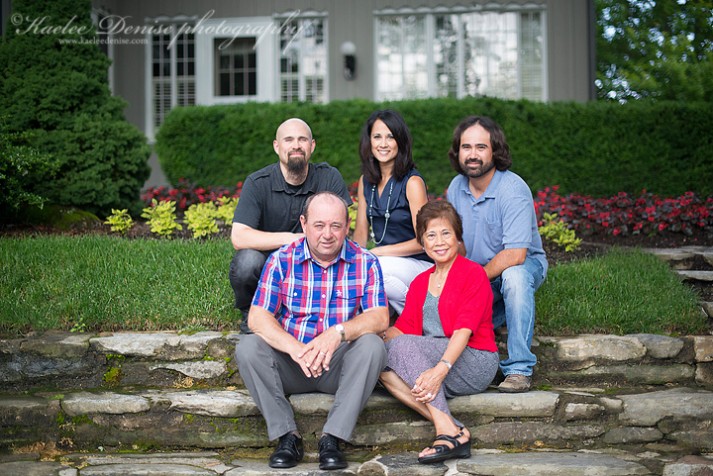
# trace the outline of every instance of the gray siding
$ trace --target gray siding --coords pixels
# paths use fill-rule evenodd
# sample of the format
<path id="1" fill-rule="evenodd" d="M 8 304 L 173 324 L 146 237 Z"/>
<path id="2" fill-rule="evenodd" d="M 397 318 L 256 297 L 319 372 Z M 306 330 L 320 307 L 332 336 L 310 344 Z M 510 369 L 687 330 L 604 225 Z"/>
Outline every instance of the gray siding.
<path id="1" fill-rule="evenodd" d="M 594 52 L 590 50 L 590 40 L 591 30 L 594 26 L 590 22 L 589 1 L 549 0 L 547 5 L 548 27 L 548 55 L 549 63 L 548 67 L 549 101 L 573 100 L 583 102 L 593 99 L 591 93 L 594 80 L 590 66 Z"/>
<path id="2" fill-rule="evenodd" d="M 464 6 L 463 0 L 440 0 L 415 2 L 380 0 L 253 0 L 227 1 L 159 0 L 153 1 L 127 0 L 94 0 L 94 6 L 126 19 L 127 23 L 136 26 L 143 25 L 146 18 L 183 15 L 202 17 L 210 10 L 215 10 L 214 18 L 224 18 L 265 16 L 297 10 L 311 10 L 328 13 L 329 96 L 331 100 L 355 98 L 374 99 L 374 61 L 371 52 L 374 48 L 374 21 L 373 12 L 390 6 L 398 8 L 408 3 L 408 7 L 427 6 Z M 547 24 L 547 84 L 549 100 L 587 101 L 591 99 L 593 79 L 591 30 L 594 24 L 590 18 L 591 0 L 541 0 L 537 1 L 507 0 L 507 4 L 545 5 Z M 146 99 L 145 82 L 145 45 L 114 45 L 114 92 L 127 100 L 126 117 L 144 131 Z M 347 40 L 356 44 L 357 74 L 353 81 L 346 81 L 342 75 L 343 61 L 339 46 Z M 489 1 L 467 2 L 472 5 L 493 3 Z"/>

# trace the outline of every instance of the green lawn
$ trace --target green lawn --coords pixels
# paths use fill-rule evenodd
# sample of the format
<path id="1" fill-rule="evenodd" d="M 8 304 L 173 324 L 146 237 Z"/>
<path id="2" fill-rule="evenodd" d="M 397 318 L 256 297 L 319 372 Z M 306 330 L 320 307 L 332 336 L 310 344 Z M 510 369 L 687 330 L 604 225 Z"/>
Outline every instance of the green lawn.
<path id="1" fill-rule="evenodd" d="M 232 308 L 233 298 L 227 275 L 232 249 L 228 240 L 139 240 L 102 236 L 43 236 L 22 238 L 0 238 L 0 333 L 7 335 L 52 329 L 83 331 L 141 330 L 237 330 L 238 312 Z M 537 295 L 537 335 L 561 335 L 591 332 L 621 334 L 630 333 L 703 334 L 706 325 L 692 291 L 682 285 L 668 266 L 657 258 L 640 252 L 615 251 L 606 256 L 554 267 Z"/>
<path id="2" fill-rule="evenodd" d="M 3 298 L 0 304 L 0 333 L 52 329 L 96 331 L 110 330 L 205 329 L 237 329 L 238 312 L 233 309 L 233 296 L 228 279 L 228 267 L 233 252 L 229 241 L 147 240 L 130 240 L 118 237 L 90 236 L 73 237 L 51 236 L 19 239 L 0 239 L 0 294 Z"/>
<path id="3" fill-rule="evenodd" d="M 546 281 L 536 295 L 538 333 L 549 335 L 559 335 L 585 333 L 604 333 L 619 334 L 642 333 L 681 334 L 699 334 L 705 332 L 707 323 L 694 292 L 683 284 L 667 264 L 655 256 L 642 252 L 615 248 L 604 256 L 559 266 L 550 270 Z"/>

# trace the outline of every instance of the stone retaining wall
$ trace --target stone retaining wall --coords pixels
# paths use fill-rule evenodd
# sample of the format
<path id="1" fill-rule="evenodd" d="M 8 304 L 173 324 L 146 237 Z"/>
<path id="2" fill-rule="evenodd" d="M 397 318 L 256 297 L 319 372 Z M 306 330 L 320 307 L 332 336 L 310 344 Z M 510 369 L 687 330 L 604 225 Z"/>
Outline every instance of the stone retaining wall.
<path id="1" fill-rule="evenodd" d="M 39 442 L 53 444 L 65 449 L 96 451 L 98 447 L 125 449 L 167 448 L 194 449 L 235 448 L 250 452 L 269 446 L 262 417 L 243 386 L 231 354 L 240 335 L 205 332 L 189 335 L 166 332 L 87 335 L 52 333 L 36 337 L 0 341 L 0 449 L 16 448 Z M 677 451 L 684 454 L 713 450 L 713 336 L 668 337 L 644 334 L 623 336 L 540 337 L 534 349 L 539 359 L 535 381 L 538 390 L 523 394 L 505 395 L 492 390 L 482 394 L 452 399 L 451 410 L 470 428 L 475 444 L 484 448 L 513 447 L 544 447 L 573 449 L 613 447 Z M 431 425 L 378 388 L 360 419 L 352 441 L 356 447 L 388 449 L 419 448 L 433 438 Z M 315 443 L 333 399 L 328 394 L 293 395 L 291 399 L 300 427 L 308 442 Z"/>

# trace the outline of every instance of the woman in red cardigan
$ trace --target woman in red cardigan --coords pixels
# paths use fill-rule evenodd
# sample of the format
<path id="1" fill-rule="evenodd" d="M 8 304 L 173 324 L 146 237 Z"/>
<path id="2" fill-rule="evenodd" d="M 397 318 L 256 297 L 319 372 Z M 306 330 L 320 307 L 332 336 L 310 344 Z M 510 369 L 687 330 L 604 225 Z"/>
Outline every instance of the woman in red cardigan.
<path id="1" fill-rule="evenodd" d="M 492 324 L 492 305 L 493 297 L 489 281 L 483 268 L 459 254 L 462 238 L 462 223 L 455 209 L 446 201 L 434 201 L 423 205 L 417 216 L 416 236 L 426 253 L 435 262 L 435 266 L 414 278 L 407 296 L 404 311 L 393 326 L 388 329 L 384 337 L 388 353 L 387 369 L 381 374 L 381 382 L 399 400 L 433 422 L 437 436 L 433 444 L 420 452 L 418 461 L 425 464 L 438 462 L 453 458 L 468 458 L 471 450 L 470 431 L 451 415 L 446 399 L 456 396 L 476 394 L 485 390 L 496 374 L 499 359 Z"/>

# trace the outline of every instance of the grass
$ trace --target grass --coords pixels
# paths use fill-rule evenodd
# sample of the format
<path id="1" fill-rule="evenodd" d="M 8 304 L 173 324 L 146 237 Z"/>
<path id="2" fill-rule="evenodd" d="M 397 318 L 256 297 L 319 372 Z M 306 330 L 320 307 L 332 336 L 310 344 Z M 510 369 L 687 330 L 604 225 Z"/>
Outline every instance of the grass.
<path id="1" fill-rule="evenodd" d="M 185 240 L 131 240 L 115 237 L 86 235 L 77 237 L 59 236 L 0 239 L 0 332 L 13 334 L 52 329 L 84 331 L 147 330 L 172 329 L 177 330 L 222 329 L 237 329 L 237 311 L 233 310 L 233 295 L 228 279 L 228 268 L 233 249 L 227 240 L 195 242 Z"/>
<path id="2" fill-rule="evenodd" d="M 227 275 L 232 249 L 228 240 L 132 240 L 108 236 L 87 235 L 83 236 L 50 236 L 0 239 L 0 333 L 7 335 L 54 329 L 92 332 L 123 330 L 237 330 L 238 312 L 233 309 L 233 297 Z M 537 294 L 537 335 L 564 335 L 584 333 L 624 334 L 629 333 L 702 334 L 706 326 L 693 292 L 681 284 L 667 265 L 655 257 L 641 252 L 627 252 L 615 249 L 605 256 L 557 266 L 550 270 L 548 278 Z"/>
<path id="3" fill-rule="evenodd" d="M 707 325 L 694 292 L 683 284 L 667 264 L 655 256 L 640 251 L 615 248 L 603 256 L 557 266 L 550 270 L 546 281 L 537 294 L 537 335 L 564 335 L 586 333 L 605 333 L 614 334 L 649 333 L 679 335 L 704 333 Z"/>

